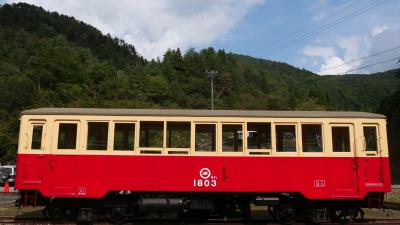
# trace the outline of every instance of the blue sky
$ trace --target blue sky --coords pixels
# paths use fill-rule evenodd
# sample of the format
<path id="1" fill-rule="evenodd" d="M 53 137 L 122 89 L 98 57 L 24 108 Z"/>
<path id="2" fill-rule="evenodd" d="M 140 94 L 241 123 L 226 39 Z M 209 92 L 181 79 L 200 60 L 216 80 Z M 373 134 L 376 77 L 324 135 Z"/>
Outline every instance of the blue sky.
<path id="1" fill-rule="evenodd" d="M 400 56 L 400 48 L 375 56 L 343 65 L 344 63 L 400 46 L 400 0 L 304 0 L 300 1 L 284 0 L 149 0 L 103 0 L 100 5 L 98 0 L 23 0 L 29 3 L 41 6 L 46 9 L 69 15 L 95 26 L 103 32 L 122 38 L 136 47 L 139 53 L 148 58 L 162 57 L 166 49 L 179 47 L 184 51 L 190 48 L 200 49 L 208 46 L 236 53 L 283 62 L 321 74 L 342 74 L 355 69 L 354 73 L 370 73 L 399 67 L 395 60 L 369 67 L 373 64 Z M 315 24 L 295 34 L 293 32 L 311 24 Z M 0 3 L 19 2 L 16 0 L 0 0 Z M 337 21 L 344 21 L 334 25 L 331 25 Z M 365 69 L 355 70 L 363 66 Z"/>
<path id="2" fill-rule="evenodd" d="M 215 47 L 227 49 L 238 53 L 285 62 L 315 72 L 321 71 L 321 66 L 325 64 L 330 68 L 358 58 L 400 46 L 400 1 L 394 0 L 382 1 L 383 3 L 368 0 L 360 1 L 317 1 L 313 0 L 293 1 L 286 1 L 270 0 L 252 10 L 232 32 L 230 39 L 226 38 L 215 42 Z M 368 59 L 328 70 L 322 71 L 322 73 L 339 73 L 366 66 L 395 57 L 400 55 L 400 48 L 393 51 Z M 355 71 L 364 73 L 380 71 L 397 67 L 395 60 L 378 66 Z M 300 32 L 292 34 L 296 31 L 311 24 L 315 24 Z M 323 18 L 338 11 L 338 13 L 328 18 Z"/>

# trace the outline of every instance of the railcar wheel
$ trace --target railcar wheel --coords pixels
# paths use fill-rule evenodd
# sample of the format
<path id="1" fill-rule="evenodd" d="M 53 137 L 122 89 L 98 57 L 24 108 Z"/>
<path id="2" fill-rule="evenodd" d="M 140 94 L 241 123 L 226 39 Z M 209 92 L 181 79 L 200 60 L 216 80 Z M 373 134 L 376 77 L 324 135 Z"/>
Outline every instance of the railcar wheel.
<path id="1" fill-rule="evenodd" d="M 65 219 L 65 220 L 70 221 L 75 221 L 77 217 L 77 210 L 73 208 L 65 208 L 63 214 L 63 215 Z"/>
<path id="2" fill-rule="evenodd" d="M 346 222 L 348 221 L 351 225 L 359 219 L 361 219 L 361 221 L 364 217 L 364 213 L 362 209 L 358 207 L 353 207 L 355 208 L 334 209 L 331 209 L 330 212 L 330 217 L 332 222 Z"/>
<path id="3" fill-rule="evenodd" d="M 357 207 L 359 206 L 355 207 L 349 210 L 349 222 L 352 224 L 357 221 L 365 219 L 364 218 L 364 214 L 363 210 L 359 207 Z"/>
<path id="4" fill-rule="evenodd" d="M 50 220 L 55 221 L 64 221 L 66 220 L 64 212 L 66 211 L 62 208 L 58 207 L 48 207 L 48 208 L 47 212 L 50 219 Z"/>
<path id="5" fill-rule="evenodd" d="M 50 207 L 46 206 L 42 209 L 42 216 L 46 217 L 50 217 L 49 216 L 48 210 L 49 212 L 49 208 Z"/>
<path id="6" fill-rule="evenodd" d="M 279 223 L 284 225 L 288 225 L 292 224 L 296 222 L 296 216 L 295 209 L 290 205 L 280 205 L 275 208 L 273 208 L 272 213 L 273 216 Z"/>
<path id="7" fill-rule="evenodd" d="M 127 222 L 128 221 L 127 212 L 126 214 L 127 209 L 126 208 L 116 207 L 117 208 L 112 208 L 111 217 L 112 222 L 116 224 L 123 224 Z"/>
<path id="8" fill-rule="evenodd" d="M 329 215 L 331 222 L 341 222 L 345 221 L 345 220 L 347 216 L 347 210 L 345 209 L 330 209 Z"/>
<path id="9" fill-rule="evenodd" d="M 274 207 L 272 206 L 268 206 L 268 212 L 271 217 L 275 220 L 279 220 L 277 218 L 276 212 L 275 214 Z"/>

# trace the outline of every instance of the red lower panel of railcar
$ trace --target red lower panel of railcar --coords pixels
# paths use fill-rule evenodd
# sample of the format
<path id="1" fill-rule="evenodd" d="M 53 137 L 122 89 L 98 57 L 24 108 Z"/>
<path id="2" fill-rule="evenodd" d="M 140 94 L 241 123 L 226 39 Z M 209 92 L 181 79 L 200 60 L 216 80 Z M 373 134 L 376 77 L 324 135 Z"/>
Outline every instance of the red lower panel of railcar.
<path id="1" fill-rule="evenodd" d="M 354 198 L 361 199 L 369 192 L 390 192 L 389 158 L 315 157 L 260 157 L 184 156 L 145 156 L 57 155 L 20 154 L 17 157 L 17 173 L 16 188 L 22 190 L 40 190 L 45 197 L 77 197 L 100 198 L 110 191 L 128 190 L 134 191 L 185 192 L 298 192 L 310 199 L 343 199 Z"/>

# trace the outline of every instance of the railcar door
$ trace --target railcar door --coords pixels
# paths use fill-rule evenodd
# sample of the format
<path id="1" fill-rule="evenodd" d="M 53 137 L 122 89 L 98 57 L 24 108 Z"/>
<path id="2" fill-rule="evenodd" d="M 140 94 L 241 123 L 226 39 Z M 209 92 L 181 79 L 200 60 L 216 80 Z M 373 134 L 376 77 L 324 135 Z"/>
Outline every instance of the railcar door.
<path id="1" fill-rule="evenodd" d="M 67 196 L 76 195 L 77 190 L 78 164 L 78 153 L 79 145 L 78 147 L 79 139 L 79 121 L 56 121 L 54 128 L 54 138 L 55 142 L 53 145 L 51 158 L 49 164 L 51 177 L 50 186 L 50 192 L 55 195 L 60 196 Z"/>
<path id="2" fill-rule="evenodd" d="M 330 159 L 330 167 L 331 171 L 330 176 L 332 191 L 332 195 L 335 197 L 342 197 L 357 196 L 358 192 L 358 167 L 356 155 L 354 132 L 354 124 L 330 124 L 330 128 L 332 149 L 332 153 Z"/>
<path id="3" fill-rule="evenodd" d="M 362 162 L 364 169 L 364 183 L 365 187 L 383 187 L 383 164 L 381 156 L 381 147 L 380 142 L 381 140 L 379 132 L 379 126 L 376 124 L 363 124 L 362 129 L 363 133 L 362 142 L 363 145 L 362 150 Z"/>
<path id="4" fill-rule="evenodd" d="M 21 162 L 18 166 L 18 174 L 21 179 L 21 185 L 41 185 L 47 181 L 45 175 L 48 172 L 46 168 L 48 158 L 47 157 L 49 152 L 48 143 L 48 138 L 47 125 L 45 120 L 30 120 L 24 138 L 25 142 L 23 146 L 27 154 L 20 154 L 18 157 Z"/>

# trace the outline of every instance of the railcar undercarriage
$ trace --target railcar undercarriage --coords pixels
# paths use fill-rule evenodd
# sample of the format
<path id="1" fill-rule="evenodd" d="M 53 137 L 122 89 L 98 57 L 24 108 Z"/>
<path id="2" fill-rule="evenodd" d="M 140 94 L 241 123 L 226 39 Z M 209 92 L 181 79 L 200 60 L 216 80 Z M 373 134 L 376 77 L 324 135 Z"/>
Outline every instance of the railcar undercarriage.
<path id="1" fill-rule="evenodd" d="M 296 222 L 313 222 L 317 223 L 345 221 L 350 223 L 363 217 L 362 207 L 378 208 L 382 207 L 383 193 L 370 193 L 362 200 L 309 200 L 297 193 L 152 193 L 148 192 L 144 193 L 127 191 L 111 192 L 101 199 L 77 198 L 46 198 L 36 191 L 26 191 L 21 191 L 21 196 L 17 203 L 21 206 L 45 206 L 43 213 L 55 221 L 92 221 L 108 219 L 115 223 L 123 223 L 133 219 L 142 218 L 164 218 L 168 215 L 174 214 L 178 220 L 187 221 L 201 221 L 210 219 L 233 220 L 251 220 L 251 208 L 259 206 L 267 208 L 270 216 L 282 224 L 290 224 Z"/>

